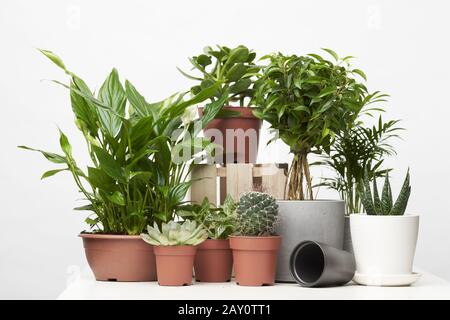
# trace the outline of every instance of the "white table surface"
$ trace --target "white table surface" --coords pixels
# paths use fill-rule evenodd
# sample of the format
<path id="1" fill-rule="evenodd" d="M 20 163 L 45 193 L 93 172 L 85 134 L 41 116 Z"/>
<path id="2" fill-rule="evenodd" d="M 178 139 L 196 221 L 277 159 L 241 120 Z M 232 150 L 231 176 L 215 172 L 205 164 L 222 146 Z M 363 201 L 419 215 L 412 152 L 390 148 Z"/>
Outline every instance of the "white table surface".
<path id="1" fill-rule="evenodd" d="M 373 287 L 361 286 L 351 283 L 345 286 L 329 288 L 303 288 L 296 284 L 277 284 L 273 286 L 255 287 L 248 287 L 238 286 L 234 282 L 217 284 L 207 283 L 195 283 L 191 286 L 177 287 L 166 287 L 160 286 L 155 282 L 99 282 L 90 277 L 83 277 L 70 284 L 58 298 L 75 300 L 82 299 L 129 299 L 168 300 L 172 299 L 183 300 L 231 299 L 236 300 L 246 299 L 257 300 L 275 300 L 279 299 L 300 300 L 323 299 L 323 300 L 342 299 L 348 300 L 361 299 L 450 299 L 450 283 L 438 277 L 423 271 L 417 271 L 423 275 L 415 284 L 407 287 Z"/>

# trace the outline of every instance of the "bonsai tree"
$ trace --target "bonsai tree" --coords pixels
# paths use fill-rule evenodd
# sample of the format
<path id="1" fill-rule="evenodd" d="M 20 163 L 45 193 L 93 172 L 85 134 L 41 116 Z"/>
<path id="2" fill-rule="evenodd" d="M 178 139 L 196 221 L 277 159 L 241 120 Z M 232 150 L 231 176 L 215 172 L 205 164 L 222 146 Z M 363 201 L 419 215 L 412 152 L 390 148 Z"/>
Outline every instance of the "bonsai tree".
<path id="1" fill-rule="evenodd" d="M 239 101 L 239 106 L 245 106 L 245 98 L 252 98 L 254 92 L 253 87 L 255 76 L 261 68 L 253 63 L 257 54 L 242 45 L 233 48 L 229 48 L 225 46 L 217 46 L 217 50 L 209 46 L 204 49 L 204 53 L 188 58 L 195 70 L 199 71 L 199 75 L 195 76 L 187 73 L 178 68 L 181 73 L 188 78 L 200 82 L 191 88 L 191 93 L 196 94 L 205 89 L 218 82 L 221 83 L 214 96 L 210 100 L 216 100 L 225 94 L 228 96 L 225 103 L 227 105 Z"/>
<path id="2" fill-rule="evenodd" d="M 366 127 L 361 123 L 356 125 L 348 130 L 341 131 L 337 134 L 329 155 L 325 155 L 324 160 L 319 163 L 327 165 L 334 170 L 335 176 L 331 178 L 323 178 L 323 182 L 318 186 L 326 186 L 339 192 L 341 199 L 345 200 L 346 208 L 346 214 L 359 213 L 363 211 L 360 194 L 363 189 L 364 178 L 371 182 L 376 178 L 384 175 L 391 170 L 390 168 L 382 169 L 385 157 L 397 154 L 390 143 L 390 139 L 398 137 L 397 132 L 404 129 L 397 126 L 399 120 L 392 120 L 384 123 L 380 115 L 378 123 L 370 127 Z"/>
<path id="3" fill-rule="evenodd" d="M 37 151 L 46 158 L 60 167 L 43 173 L 42 178 L 46 178 L 61 172 L 69 172 L 88 204 L 74 209 L 91 211 L 93 213 L 85 220 L 95 232 L 122 234 L 139 235 L 147 224 L 166 222 L 172 219 L 178 206 L 182 204 L 190 183 L 188 176 L 194 154 L 185 161 L 177 162 L 173 161 L 173 153 L 181 146 L 200 146 L 199 153 L 209 145 L 196 135 L 218 113 L 227 97 L 220 97 L 206 106 L 204 117 L 195 121 L 185 116 L 190 107 L 211 97 L 217 90 L 219 84 L 215 84 L 186 100 L 185 93 L 178 94 L 162 101 L 149 104 L 129 81 L 121 82 L 117 70 L 113 69 L 95 95 L 82 79 L 69 70 L 58 56 L 48 50 L 41 50 L 42 53 L 64 71 L 70 78 L 70 84 L 54 81 L 69 89 L 71 103 L 76 125 L 83 135 L 91 161 L 86 170 L 78 166 L 68 138 L 61 130 L 59 139 L 62 153 L 54 153 L 22 146 L 20 148 Z"/>
<path id="4" fill-rule="evenodd" d="M 278 131 L 279 138 L 288 145 L 293 156 L 293 160 L 289 172 L 286 198 L 290 200 L 313 199 L 313 188 L 308 159 L 310 153 L 320 154 L 324 152 L 329 153 L 337 134 L 352 127 L 365 106 L 383 99 L 385 95 L 378 92 L 369 93 L 365 85 L 358 78 L 366 79 L 365 75 L 361 70 L 352 68 L 348 61 L 352 57 L 339 58 L 335 52 L 329 49 L 323 49 L 332 56 L 333 61 L 329 61 L 317 54 L 311 54 L 304 56 L 291 55 L 287 56 L 281 53 L 272 54 L 262 58 L 270 61 L 264 69 L 255 86 L 255 95 L 253 100 L 256 108 L 253 112 L 255 116 L 270 123 L 271 128 Z M 365 108 L 365 112 L 369 112 L 371 108 Z"/>

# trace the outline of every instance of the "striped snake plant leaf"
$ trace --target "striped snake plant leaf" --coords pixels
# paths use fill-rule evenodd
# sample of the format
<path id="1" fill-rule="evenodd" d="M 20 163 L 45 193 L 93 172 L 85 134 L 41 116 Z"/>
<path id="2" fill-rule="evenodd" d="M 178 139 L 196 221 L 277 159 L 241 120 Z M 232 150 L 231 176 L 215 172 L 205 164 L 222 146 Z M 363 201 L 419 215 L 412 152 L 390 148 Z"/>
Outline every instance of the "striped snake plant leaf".
<path id="1" fill-rule="evenodd" d="M 410 184 L 410 179 L 409 168 L 402 187 L 398 197 L 390 212 L 389 211 L 389 215 L 403 215 L 406 209 L 407 204 L 408 202 L 411 189 Z"/>
<path id="2" fill-rule="evenodd" d="M 370 186 L 369 182 L 368 177 L 369 176 L 365 175 L 363 183 L 364 183 L 363 191 L 361 196 L 361 200 L 365 210 L 368 215 L 376 215 L 374 204 L 372 199 Z"/>
<path id="3" fill-rule="evenodd" d="M 389 179 L 389 175 L 387 172 L 385 179 L 385 181 L 382 192 L 382 197 L 381 201 L 382 205 L 382 212 L 384 213 L 388 213 L 391 211 L 393 204 L 392 195 L 392 191 L 390 185 Z"/>
<path id="4" fill-rule="evenodd" d="M 376 214 L 383 214 L 382 205 L 379 195 L 378 191 L 376 178 L 374 178 L 373 181 L 373 195 L 374 207 Z"/>

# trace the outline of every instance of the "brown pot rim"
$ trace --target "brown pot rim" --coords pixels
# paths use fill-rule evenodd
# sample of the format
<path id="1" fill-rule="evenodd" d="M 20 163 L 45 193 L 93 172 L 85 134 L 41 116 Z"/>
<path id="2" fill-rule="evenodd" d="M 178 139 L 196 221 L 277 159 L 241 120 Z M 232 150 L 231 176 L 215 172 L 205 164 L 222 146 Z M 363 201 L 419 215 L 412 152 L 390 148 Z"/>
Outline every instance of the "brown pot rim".
<path id="1" fill-rule="evenodd" d="M 128 235 L 108 234 L 102 234 L 84 233 L 80 233 L 78 236 L 82 238 L 93 239 L 115 240 L 131 240 L 142 239 L 141 236 L 137 235 Z"/>
<path id="2" fill-rule="evenodd" d="M 224 106 L 223 109 L 240 112 L 241 114 L 240 116 L 232 117 L 216 117 L 216 119 L 240 119 L 238 118 L 254 119 L 261 120 L 255 116 L 254 117 L 253 110 L 256 108 L 248 106 L 246 107 L 236 106 Z M 199 107 L 200 113 L 201 116 L 205 107 Z"/>
<path id="3" fill-rule="evenodd" d="M 230 249 L 229 238 L 225 239 L 206 239 L 205 241 L 198 245 L 198 249 L 201 250 L 226 250 Z"/>
<path id="4" fill-rule="evenodd" d="M 245 239 L 260 239 L 258 238 L 266 239 L 275 238 L 277 239 L 282 237 L 279 235 L 273 235 L 271 236 L 230 236 L 230 238 L 240 239 L 238 238 Z"/>

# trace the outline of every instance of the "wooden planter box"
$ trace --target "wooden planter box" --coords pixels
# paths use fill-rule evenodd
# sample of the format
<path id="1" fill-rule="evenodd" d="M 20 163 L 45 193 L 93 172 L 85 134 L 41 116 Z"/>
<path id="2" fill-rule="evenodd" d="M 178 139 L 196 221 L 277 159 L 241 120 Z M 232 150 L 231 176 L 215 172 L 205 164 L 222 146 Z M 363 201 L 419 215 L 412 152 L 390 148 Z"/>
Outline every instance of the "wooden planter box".
<path id="1" fill-rule="evenodd" d="M 288 164 L 251 164 L 239 163 L 237 164 L 227 164 L 225 166 L 214 164 L 200 164 L 194 165 L 192 172 L 192 180 L 194 181 L 191 188 L 191 201 L 200 203 L 206 196 L 211 203 L 218 205 L 222 204 L 227 194 L 231 195 L 236 202 L 242 194 L 249 191 L 259 191 L 268 193 L 272 195 L 277 199 L 284 199 L 284 192 L 287 176 Z"/>

